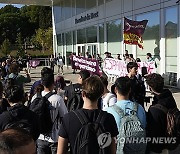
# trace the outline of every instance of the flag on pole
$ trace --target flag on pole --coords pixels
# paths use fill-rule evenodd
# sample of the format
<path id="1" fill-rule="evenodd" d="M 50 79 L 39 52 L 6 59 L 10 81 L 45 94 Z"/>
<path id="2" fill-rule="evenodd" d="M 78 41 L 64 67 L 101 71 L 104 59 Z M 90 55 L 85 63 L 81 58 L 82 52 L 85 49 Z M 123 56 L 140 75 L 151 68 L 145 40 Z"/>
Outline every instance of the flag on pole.
<path id="1" fill-rule="evenodd" d="M 148 20 L 138 21 L 128 20 L 130 19 L 124 18 L 124 43 L 127 44 L 133 44 L 138 45 L 138 47 L 143 49 L 143 43 L 142 36 L 146 27 Z"/>

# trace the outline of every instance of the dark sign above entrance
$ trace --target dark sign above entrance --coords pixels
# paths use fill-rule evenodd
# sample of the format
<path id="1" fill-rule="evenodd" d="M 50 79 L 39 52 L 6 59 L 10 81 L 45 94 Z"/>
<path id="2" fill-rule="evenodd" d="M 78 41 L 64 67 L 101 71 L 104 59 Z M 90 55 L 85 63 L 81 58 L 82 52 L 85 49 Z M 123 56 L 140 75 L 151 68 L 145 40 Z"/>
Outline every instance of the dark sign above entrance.
<path id="1" fill-rule="evenodd" d="M 98 12 L 94 13 L 90 13 L 85 16 L 81 16 L 79 19 L 75 19 L 75 24 L 77 24 L 85 21 L 90 20 L 94 18 L 97 18 L 99 16 L 98 13 Z"/>

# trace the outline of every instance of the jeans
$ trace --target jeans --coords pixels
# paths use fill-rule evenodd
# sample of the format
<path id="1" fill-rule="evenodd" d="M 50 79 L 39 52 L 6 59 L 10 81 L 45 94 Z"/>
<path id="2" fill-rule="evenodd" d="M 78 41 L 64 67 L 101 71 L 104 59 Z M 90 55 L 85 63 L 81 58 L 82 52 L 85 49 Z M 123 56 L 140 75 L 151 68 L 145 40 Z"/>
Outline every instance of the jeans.
<path id="1" fill-rule="evenodd" d="M 57 147 L 58 143 L 57 142 L 53 143 L 42 140 L 39 140 L 38 138 L 37 143 L 37 154 L 56 154 L 57 152 Z"/>

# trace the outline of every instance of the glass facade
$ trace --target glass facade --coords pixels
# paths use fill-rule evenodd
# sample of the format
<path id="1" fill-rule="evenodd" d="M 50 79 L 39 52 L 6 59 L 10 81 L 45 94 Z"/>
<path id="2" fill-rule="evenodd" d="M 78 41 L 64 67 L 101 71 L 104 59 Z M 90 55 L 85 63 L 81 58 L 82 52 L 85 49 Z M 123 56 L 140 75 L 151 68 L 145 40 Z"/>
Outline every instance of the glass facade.
<path id="1" fill-rule="evenodd" d="M 115 55 L 119 53 L 121 53 L 121 43 L 120 43 L 122 40 L 121 25 L 121 21 L 119 18 L 118 20 L 110 21 L 107 23 L 107 36 L 108 48 L 108 52 L 110 52 Z"/>
<path id="2" fill-rule="evenodd" d="M 132 15 L 138 21 L 144 20 L 148 20 L 147 26 L 143 35 L 143 44 L 144 48 L 143 50 L 136 46 L 136 48 L 131 45 L 124 45 L 123 42 L 122 20 L 123 15 L 121 11 L 115 14 L 118 10 L 112 12 L 108 10 L 111 14 L 109 15 L 105 13 L 107 8 L 97 7 L 104 4 L 108 2 L 110 6 L 112 0 L 68 0 L 66 1 L 61 1 L 61 7 L 53 7 L 59 11 L 55 11 L 55 20 L 57 25 L 64 20 L 68 19 L 74 16 L 80 15 L 74 18 L 80 19 L 81 13 L 85 12 L 82 16 L 86 16 L 86 12 L 87 10 L 89 14 L 98 12 L 99 14 L 98 18 L 86 20 L 74 26 L 72 21 L 72 26 L 68 26 L 67 30 L 63 24 L 66 23 L 70 24 L 69 20 L 62 22 L 63 29 L 59 28 L 60 35 L 59 33 L 57 36 L 58 52 L 65 53 L 67 58 L 72 51 L 78 53 L 78 51 L 84 52 L 93 48 L 100 53 L 102 57 L 103 57 L 106 50 L 112 53 L 112 57 L 116 57 L 116 54 L 120 53 L 122 56 L 123 52 L 122 49 L 128 49 L 129 53 L 136 52 L 137 56 L 133 58 L 139 58 L 143 61 L 147 61 L 146 56 L 147 52 L 151 53 L 155 60 L 157 65 L 157 72 L 164 74 L 169 77 L 165 80 L 166 84 L 177 86 L 177 74 L 178 70 L 177 66 L 178 48 L 178 44 L 177 40 L 179 27 L 178 16 L 178 7 L 174 6 L 165 8 L 161 12 L 159 8 L 149 9 L 149 12 L 142 12 L 138 11 L 137 10 L 138 14 L 134 14 L 136 11 L 128 14 L 127 18 L 132 20 Z M 165 71 L 161 70 L 160 63 L 165 65 Z M 165 56 L 160 57 L 161 50 L 164 51 L 165 48 Z M 160 21 L 164 21 L 161 26 Z M 161 41 L 161 49 L 160 47 L 160 39 Z M 64 34 L 63 30 L 67 31 Z M 161 29 L 162 25 L 165 27 Z"/>

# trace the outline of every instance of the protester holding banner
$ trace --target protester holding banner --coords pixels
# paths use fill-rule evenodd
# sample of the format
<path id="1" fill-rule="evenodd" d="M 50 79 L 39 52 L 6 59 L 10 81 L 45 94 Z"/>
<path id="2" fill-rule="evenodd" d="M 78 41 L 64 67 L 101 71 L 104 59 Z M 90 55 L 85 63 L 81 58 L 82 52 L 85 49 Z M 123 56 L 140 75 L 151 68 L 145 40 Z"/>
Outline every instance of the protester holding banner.
<path id="1" fill-rule="evenodd" d="M 97 58 L 96 58 L 98 62 L 100 67 L 102 66 L 103 59 L 100 57 L 100 54 L 97 54 Z"/>
<path id="2" fill-rule="evenodd" d="M 133 44 L 138 45 L 138 47 L 143 49 L 143 43 L 142 36 L 145 30 L 148 20 L 138 21 L 128 20 L 130 19 L 124 18 L 124 43 L 127 44 Z"/>
<path id="3" fill-rule="evenodd" d="M 155 62 L 155 68 L 157 68 L 157 65 L 154 59 L 151 54 L 152 53 L 148 53 L 146 54 L 147 56 L 147 61 L 150 62 Z"/>
<path id="4" fill-rule="evenodd" d="M 76 73 L 75 62 L 73 60 L 73 56 L 75 56 L 75 53 L 73 51 L 69 57 L 73 71 L 73 75 L 74 74 Z"/>

